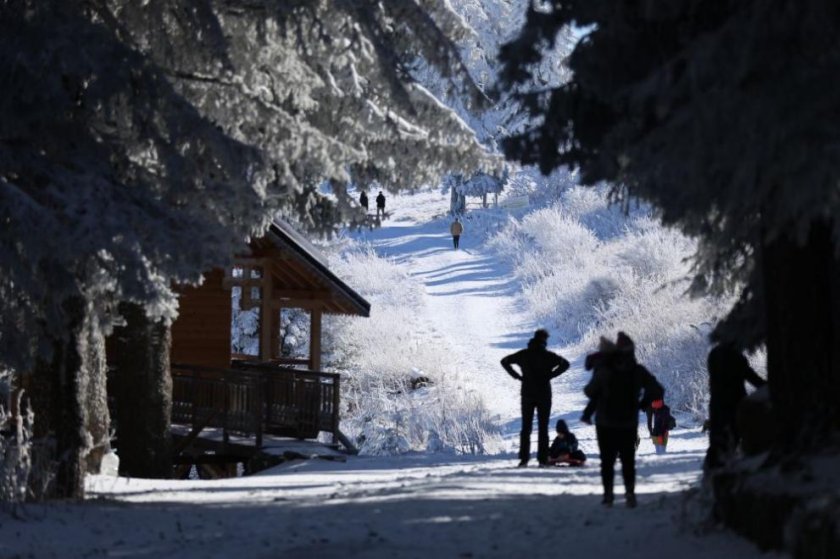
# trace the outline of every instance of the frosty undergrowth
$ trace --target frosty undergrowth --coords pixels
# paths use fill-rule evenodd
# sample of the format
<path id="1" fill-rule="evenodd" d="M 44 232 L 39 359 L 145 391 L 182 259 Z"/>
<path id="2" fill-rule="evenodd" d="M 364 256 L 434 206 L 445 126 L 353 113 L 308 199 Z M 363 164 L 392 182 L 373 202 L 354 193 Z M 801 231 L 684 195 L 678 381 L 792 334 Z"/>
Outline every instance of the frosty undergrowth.
<path id="1" fill-rule="evenodd" d="M 522 296 L 535 322 L 549 326 L 555 334 L 554 343 L 571 348 L 571 354 L 594 350 L 601 335 L 614 337 L 617 331 L 624 330 L 636 341 L 638 358 L 666 385 L 668 402 L 674 407 L 692 412 L 698 419 L 704 417 L 707 406 L 707 381 L 705 361 L 709 346 L 707 336 L 715 320 L 725 314 L 732 301 L 713 298 L 691 298 L 686 293 L 690 276 L 690 260 L 695 250 L 695 243 L 677 231 L 662 227 L 646 206 L 633 206 L 627 215 L 607 203 L 605 189 L 578 187 L 564 189 L 557 201 L 509 221 L 507 226 L 489 241 L 489 247 L 514 264 L 515 272 L 523 287 Z M 761 369 L 763 359 L 760 355 L 752 361 Z"/>
<path id="2" fill-rule="evenodd" d="M 378 257 L 370 250 L 359 249 L 348 252 L 331 264 L 334 270 L 358 289 L 371 304 L 371 316 L 367 320 L 332 316 L 325 321 L 326 334 L 331 340 L 324 347 L 340 348 L 326 358 L 331 367 L 342 372 L 342 430 L 355 440 L 362 454 L 392 454 L 413 451 L 446 451 L 475 454 L 496 451 L 500 440 L 498 428 L 492 422 L 488 411 L 478 394 L 466 389 L 458 372 L 447 357 L 446 341 L 431 331 L 417 318 L 425 302 L 422 288 L 393 263 Z"/>

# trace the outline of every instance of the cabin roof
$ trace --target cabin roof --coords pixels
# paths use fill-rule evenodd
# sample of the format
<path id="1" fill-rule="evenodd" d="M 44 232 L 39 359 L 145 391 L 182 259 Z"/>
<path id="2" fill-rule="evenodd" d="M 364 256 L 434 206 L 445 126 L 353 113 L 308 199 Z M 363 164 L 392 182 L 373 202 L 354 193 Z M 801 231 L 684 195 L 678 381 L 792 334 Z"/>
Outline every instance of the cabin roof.
<path id="1" fill-rule="evenodd" d="M 315 246 L 286 222 L 275 218 L 263 240 L 270 241 L 273 246 L 287 255 L 298 270 L 311 277 L 326 287 L 330 295 L 324 302 L 323 312 L 330 314 L 346 314 L 366 317 L 370 316 L 370 303 L 349 286 L 330 269 L 324 256 Z M 280 271 L 276 265 L 274 271 Z"/>

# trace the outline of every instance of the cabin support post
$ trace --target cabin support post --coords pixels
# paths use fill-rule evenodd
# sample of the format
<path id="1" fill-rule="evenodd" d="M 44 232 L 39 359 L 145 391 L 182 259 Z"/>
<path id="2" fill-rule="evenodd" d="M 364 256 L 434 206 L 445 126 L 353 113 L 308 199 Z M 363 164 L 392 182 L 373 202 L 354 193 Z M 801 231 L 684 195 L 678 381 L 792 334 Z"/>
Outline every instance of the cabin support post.
<path id="1" fill-rule="evenodd" d="M 310 353 L 309 368 L 313 371 L 319 371 L 321 367 L 321 340 L 322 318 L 322 312 L 320 308 L 313 308 L 310 313 Z"/>

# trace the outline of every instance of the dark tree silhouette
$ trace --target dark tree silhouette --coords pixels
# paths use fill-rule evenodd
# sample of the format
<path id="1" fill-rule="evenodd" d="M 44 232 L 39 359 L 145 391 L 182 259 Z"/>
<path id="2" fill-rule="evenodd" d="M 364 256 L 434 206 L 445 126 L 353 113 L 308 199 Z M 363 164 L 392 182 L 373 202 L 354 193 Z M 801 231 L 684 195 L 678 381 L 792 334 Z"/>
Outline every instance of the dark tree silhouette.
<path id="1" fill-rule="evenodd" d="M 249 236 L 260 234 L 279 211 L 292 216 L 309 229 L 331 230 L 350 202 L 341 184 L 376 181 L 383 189 L 411 188 L 435 180 L 448 171 L 464 172 L 490 164 L 490 159 L 465 124 L 410 77 L 418 55 L 438 70 L 448 87 L 482 101 L 483 95 L 462 64 L 454 39 L 467 31 L 446 3 L 413 0 L 148 0 L 17 0 L 0 3 L 0 254 L 0 369 L 15 370 L 18 378 L 33 370 L 29 385 L 45 388 L 37 399 L 38 431 L 54 439 L 55 495 L 82 497 L 84 469 L 97 469 L 97 457 L 106 450 L 109 427 L 105 389 L 104 337 L 120 320 L 119 305 L 146 313 L 128 320 L 120 335 L 151 347 L 123 347 L 125 354 L 143 358 L 121 360 L 118 395 L 132 395 L 131 387 L 158 392 L 143 399 L 124 398 L 116 404 L 127 432 L 119 435 L 122 454 L 134 440 L 133 457 L 155 446 L 152 459 L 128 459 L 134 474 L 159 475 L 168 449 L 165 414 L 170 383 L 164 356 L 146 358 L 165 351 L 168 338 L 159 331 L 177 315 L 177 297 L 172 285 L 197 282 L 208 269 L 227 265 Z M 332 180 L 336 203 L 318 192 L 319 184 Z M 146 432 L 125 418 L 145 418 Z"/>
<path id="2" fill-rule="evenodd" d="M 534 123 L 503 143 L 508 157 L 539 165 L 544 173 L 564 164 L 580 169 L 583 183 L 612 182 L 616 198 L 638 197 L 656 205 L 662 221 L 700 239 L 694 289 L 715 292 L 739 289 L 740 299 L 712 336 L 748 348 L 767 343 L 770 390 L 780 425 L 779 445 L 818 446 L 840 427 L 840 248 L 839 130 L 832 117 L 840 112 L 840 98 L 834 93 L 840 74 L 840 4 L 815 0 L 743 0 L 739 1 L 669 0 L 646 2 L 591 0 L 584 2 L 556 0 L 531 9 L 520 36 L 502 49 L 503 81 L 513 90 L 530 81 L 530 68 L 552 49 L 559 31 L 572 24 L 582 35 L 568 61 L 573 77 L 560 87 L 522 93 Z"/>

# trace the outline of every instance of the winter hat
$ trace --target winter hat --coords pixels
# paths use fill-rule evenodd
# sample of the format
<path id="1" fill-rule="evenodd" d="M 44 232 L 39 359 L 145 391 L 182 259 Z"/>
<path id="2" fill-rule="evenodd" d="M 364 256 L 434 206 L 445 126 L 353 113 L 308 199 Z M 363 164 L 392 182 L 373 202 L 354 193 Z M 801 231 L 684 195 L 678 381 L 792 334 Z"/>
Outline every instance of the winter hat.
<path id="1" fill-rule="evenodd" d="M 559 419 L 556 424 L 556 431 L 559 433 L 567 434 L 569 433 L 569 429 L 566 423 L 563 419 Z"/>
<path id="2" fill-rule="evenodd" d="M 629 352 L 630 353 L 634 352 L 635 348 L 634 342 L 632 340 L 627 334 L 622 331 L 620 331 L 617 336 L 616 344 L 616 348 L 621 351 Z"/>
<path id="3" fill-rule="evenodd" d="M 616 344 L 607 338 L 601 335 L 599 342 L 598 351 L 604 353 L 614 351 L 616 350 Z"/>

